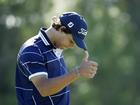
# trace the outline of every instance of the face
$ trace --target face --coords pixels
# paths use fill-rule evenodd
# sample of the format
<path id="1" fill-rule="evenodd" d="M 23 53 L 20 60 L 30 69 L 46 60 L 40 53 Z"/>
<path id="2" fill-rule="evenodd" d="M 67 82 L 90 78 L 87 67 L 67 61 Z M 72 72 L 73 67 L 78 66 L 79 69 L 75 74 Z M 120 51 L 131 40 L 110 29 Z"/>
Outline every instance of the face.
<path id="1" fill-rule="evenodd" d="M 75 42 L 74 42 L 71 34 L 67 34 L 60 30 L 58 31 L 56 31 L 56 38 L 54 39 L 56 39 L 54 44 L 56 44 L 54 45 L 58 48 L 64 49 L 69 48 L 73 48 L 75 44 Z"/>

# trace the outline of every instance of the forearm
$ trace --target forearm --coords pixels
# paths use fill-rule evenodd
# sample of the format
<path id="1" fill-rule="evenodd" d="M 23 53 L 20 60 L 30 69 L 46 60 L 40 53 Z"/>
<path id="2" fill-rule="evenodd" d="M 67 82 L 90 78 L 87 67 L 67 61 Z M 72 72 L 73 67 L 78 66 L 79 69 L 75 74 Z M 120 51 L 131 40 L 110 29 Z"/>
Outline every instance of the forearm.
<path id="1" fill-rule="evenodd" d="M 66 86 L 74 81 L 79 77 L 74 69 L 73 71 L 69 73 L 55 78 L 46 79 L 42 79 L 39 81 L 39 85 L 41 86 L 39 86 L 41 91 L 39 92 L 43 95 L 41 96 L 48 96 L 56 93 L 62 89 Z"/>
<path id="2" fill-rule="evenodd" d="M 95 62 L 86 60 L 82 60 L 84 61 L 82 62 L 78 69 L 75 69 L 71 72 L 67 74 L 54 78 L 49 78 L 49 79 L 45 76 L 47 75 L 36 76 L 31 78 L 31 80 L 42 96 L 47 96 L 52 95 L 56 93 L 72 82 L 78 78 L 79 76 L 89 78 L 93 78 L 95 76 L 97 69 L 98 64 Z M 78 72 L 75 71 L 80 71 Z"/>
<path id="3" fill-rule="evenodd" d="M 69 73 L 62 76 L 50 79 L 48 79 L 48 81 L 49 85 L 46 84 L 48 88 L 49 92 L 49 94 L 53 94 L 59 91 L 69 84 L 76 80 L 78 76 L 76 75 L 75 71 L 73 71 Z"/>

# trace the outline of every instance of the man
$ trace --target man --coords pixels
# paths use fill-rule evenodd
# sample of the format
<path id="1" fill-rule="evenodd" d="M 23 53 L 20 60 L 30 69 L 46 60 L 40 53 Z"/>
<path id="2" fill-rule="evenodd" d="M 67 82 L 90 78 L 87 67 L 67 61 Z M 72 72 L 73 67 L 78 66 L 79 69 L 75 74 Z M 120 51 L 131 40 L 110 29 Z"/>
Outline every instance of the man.
<path id="1" fill-rule="evenodd" d="M 92 61 L 88 61 L 88 54 L 86 46 L 84 42 L 84 39 L 87 33 L 87 26 L 86 22 L 83 17 L 78 14 L 74 12 L 68 12 L 63 14 L 59 17 L 53 17 L 51 26 L 47 29 L 45 28 L 41 28 L 38 34 L 30 39 L 24 43 L 19 52 L 17 59 L 16 81 L 16 88 L 18 103 L 18 105 L 69 105 L 69 96 L 70 92 L 69 85 L 71 83 L 80 77 L 92 78 L 95 76 L 97 68 L 97 63 Z M 79 47 L 84 50 L 85 56 L 81 64 L 81 65 L 75 68 L 70 72 L 67 71 L 67 68 L 64 62 L 63 54 L 62 53 L 63 49 L 70 48 L 74 47 L 75 44 Z"/>

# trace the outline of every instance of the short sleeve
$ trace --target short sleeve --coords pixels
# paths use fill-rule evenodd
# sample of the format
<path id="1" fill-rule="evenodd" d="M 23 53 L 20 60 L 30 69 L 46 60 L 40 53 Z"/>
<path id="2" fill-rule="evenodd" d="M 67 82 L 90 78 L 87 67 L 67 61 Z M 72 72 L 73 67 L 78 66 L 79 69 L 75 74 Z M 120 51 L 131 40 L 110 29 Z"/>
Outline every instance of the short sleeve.
<path id="1" fill-rule="evenodd" d="M 48 76 L 48 75 L 45 65 L 44 61 L 43 56 L 40 51 L 38 47 L 32 46 L 29 47 L 23 50 L 22 53 L 18 56 L 20 56 L 18 62 L 20 66 L 22 73 L 24 73 L 24 75 L 25 75 L 30 79 L 35 76 L 44 74 L 44 75 Z"/>

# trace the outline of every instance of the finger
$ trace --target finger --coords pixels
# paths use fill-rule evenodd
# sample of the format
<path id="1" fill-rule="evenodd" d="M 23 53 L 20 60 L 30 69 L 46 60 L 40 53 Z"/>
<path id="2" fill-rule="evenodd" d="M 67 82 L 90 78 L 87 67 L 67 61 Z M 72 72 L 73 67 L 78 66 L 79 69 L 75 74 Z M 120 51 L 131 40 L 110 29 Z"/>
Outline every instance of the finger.
<path id="1" fill-rule="evenodd" d="M 88 51 L 84 51 L 85 55 L 84 56 L 84 61 L 88 61 L 89 55 Z"/>
<path id="2" fill-rule="evenodd" d="M 90 73 L 95 74 L 96 74 L 96 70 L 90 70 Z"/>
<path id="3" fill-rule="evenodd" d="M 98 66 L 98 63 L 97 63 L 93 61 L 89 61 L 92 65 L 93 66 Z"/>
<path id="4" fill-rule="evenodd" d="M 97 67 L 93 66 L 95 67 L 91 66 L 90 69 L 90 70 L 95 71 L 97 71 Z"/>
<path id="5" fill-rule="evenodd" d="M 93 73 L 89 74 L 89 78 L 93 78 L 95 75 L 96 74 L 91 74 Z"/>
<path id="6" fill-rule="evenodd" d="M 95 71 L 94 71 L 90 74 L 94 76 L 95 76 L 97 72 Z"/>

